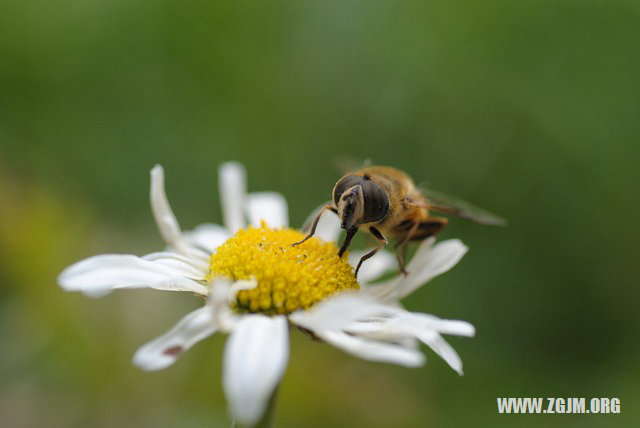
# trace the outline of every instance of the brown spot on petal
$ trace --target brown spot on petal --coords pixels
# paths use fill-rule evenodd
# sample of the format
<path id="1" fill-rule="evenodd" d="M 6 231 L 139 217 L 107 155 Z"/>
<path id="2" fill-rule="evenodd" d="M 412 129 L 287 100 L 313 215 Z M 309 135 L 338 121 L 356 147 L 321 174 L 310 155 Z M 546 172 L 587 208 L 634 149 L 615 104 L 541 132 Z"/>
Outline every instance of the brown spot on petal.
<path id="1" fill-rule="evenodd" d="M 166 349 L 164 350 L 163 354 L 169 356 L 176 356 L 183 352 L 184 350 L 185 349 L 181 346 L 177 345 Z"/>

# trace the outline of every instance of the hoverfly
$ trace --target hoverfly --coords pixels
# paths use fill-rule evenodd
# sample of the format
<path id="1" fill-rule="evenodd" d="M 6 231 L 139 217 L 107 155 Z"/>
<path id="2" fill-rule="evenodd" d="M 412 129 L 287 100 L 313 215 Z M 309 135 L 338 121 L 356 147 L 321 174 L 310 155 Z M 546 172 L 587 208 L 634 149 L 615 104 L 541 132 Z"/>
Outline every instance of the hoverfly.
<path id="1" fill-rule="evenodd" d="M 400 271 L 405 274 L 404 263 L 407 246 L 410 241 L 421 241 L 435 234 L 447 225 L 448 218 L 430 216 L 431 211 L 449 214 L 482 224 L 491 225 L 506 225 L 505 220 L 489 212 L 458 199 L 449 197 L 436 192 L 424 192 L 418 188 L 407 174 L 397 169 L 386 166 L 367 166 L 343 176 L 334 186 L 332 194 L 332 202 L 322 205 L 313 219 L 309 233 L 304 239 L 291 245 L 301 244 L 314 235 L 320 217 L 327 210 L 337 214 L 341 222 L 341 228 L 346 230 L 346 236 L 339 251 L 339 257 L 343 255 L 357 231 L 363 228 L 379 242 L 378 246 L 360 259 L 355 271 L 356 277 L 363 262 L 374 255 L 388 243 L 387 237 L 395 239 L 394 250 Z"/>

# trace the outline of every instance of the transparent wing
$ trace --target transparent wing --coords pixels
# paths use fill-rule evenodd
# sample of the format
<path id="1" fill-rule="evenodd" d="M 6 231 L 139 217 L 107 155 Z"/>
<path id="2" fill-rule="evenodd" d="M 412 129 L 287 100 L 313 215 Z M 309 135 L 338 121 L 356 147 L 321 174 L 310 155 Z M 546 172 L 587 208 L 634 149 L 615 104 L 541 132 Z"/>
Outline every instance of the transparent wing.
<path id="1" fill-rule="evenodd" d="M 460 217 L 480 224 L 500 226 L 504 226 L 508 223 L 505 219 L 493 213 L 456 197 L 431 189 L 423 190 L 423 193 L 427 199 L 428 209 L 435 211 Z"/>

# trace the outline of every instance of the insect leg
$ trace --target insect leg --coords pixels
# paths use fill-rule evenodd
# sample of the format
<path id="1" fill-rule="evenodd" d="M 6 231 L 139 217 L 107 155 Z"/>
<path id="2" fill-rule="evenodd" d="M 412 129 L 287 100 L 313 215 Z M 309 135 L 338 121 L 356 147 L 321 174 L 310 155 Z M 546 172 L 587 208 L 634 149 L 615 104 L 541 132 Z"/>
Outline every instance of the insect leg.
<path id="1" fill-rule="evenodd" d="M 368 253 L 363 256 L 359 261 L 355 271 L 355 276 L 357 277 L 358 272 L 363 262 L 374 255 L 386 245 L 387 241 L 381 233 L 374 227 L 370 227 L 369 229 L 370 233 L 381 243 L 377 247 Z"/>
<path id="2" fill-rule="evenodd" d="M 441 217 L 429 217 L 426 221 L 419 223 L 417 229 L 411 237 L 410 240 L 423 240 L 437 233 L 448 224 L 448 219 Z"/>
<path id="3" fill-rule="evenodd" d="M 311 229 L 308 235 L 302 240 L 298 242 L 292 244 L 292 246 L 295 246 L 301 244 L 310 238 L 314 235 L 319 221 L 321 216 L 325 210 L 329 210 L 337 214 L 337 209 L 330 205 L 331 204 L 325 204 L 320 210 L 313 221 Z"/>
<path id="4" fill-rule="evenodd" d="M 394 246 L 394 252 L 398 261 L 399 271 L 406 276 L 408 272 L 404 269 L 404 262 L 409 242 L 416 232 L 421 223 L 416 221 L 411 226 L 401 240 L 397 242 Z"/>

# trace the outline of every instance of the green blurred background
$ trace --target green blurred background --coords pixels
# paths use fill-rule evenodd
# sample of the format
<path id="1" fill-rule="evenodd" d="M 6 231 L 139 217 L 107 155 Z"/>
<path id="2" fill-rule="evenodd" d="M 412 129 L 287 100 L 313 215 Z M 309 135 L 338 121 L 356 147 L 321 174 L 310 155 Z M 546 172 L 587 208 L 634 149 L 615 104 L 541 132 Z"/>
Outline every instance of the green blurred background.
<path id="1" fill-rule="evenodd" d="M 334 165 L 342 157 L 365 158 L 404 169 L 416 179 L 500 213 L 510 221 L 504 230 L 454 220 L 441 237 L 461 237 L 472 249 L 456 268 L 405 300 L 408 308 L 472 322 L 478 329 L 474 339 L 450 338 L 465 363 L 465 377 L 459 377 L 428 349 L 429 364 L 415 370 L 361 361 L 293 333 L 291 361 L 280 391 L 275 426 L 558 426 L 636 426 L 640 418 L 638 244 L 640 237 L 640 4 L 636 1 L 428 1 L 270 2 L 25 0 L 0 4 L 0 413 L 3 427 L 229 426 L 220 379 L 223 335 L 199 344 L 170 369 L 154 373 L 140 372 L 129 363 L 137 347 L 167 330 L 200 301 L 189 296 L 149 291 L 120 292 L 96 301 L 60 290 L 54 279 L 64 267 L 84 257 L 104 252 L 148 253 L 162 246 L 148 207 L 149 170 L 156 162 L 165 165 L 168 196 L 184 229 L 206 221 L 221 222 L 216 166 L 226 160 L 240 160 L 248 168 L 250 190 L 276 190 L 288 197 L 292 224 L 297 225 L 328 195 L 339 174 Z M 497 415 L 496 396 L 548 397 L 620 397 L 622 415 Z"/>

